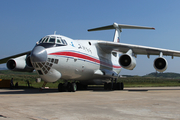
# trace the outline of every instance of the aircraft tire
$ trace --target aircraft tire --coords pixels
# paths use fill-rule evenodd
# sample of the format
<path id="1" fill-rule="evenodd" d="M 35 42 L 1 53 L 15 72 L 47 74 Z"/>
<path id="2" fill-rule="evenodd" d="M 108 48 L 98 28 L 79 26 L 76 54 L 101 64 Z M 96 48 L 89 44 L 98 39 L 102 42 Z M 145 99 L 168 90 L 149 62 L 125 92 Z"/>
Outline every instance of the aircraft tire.
<path id="1" fill-rule="evenodd" d="M 84 85 L 80 83 L 75 84 L 77 85 L 77 90 L 87 90 L 87 87 L 89 86 L 85 85 Z"/>
<path id="2" fill-rule="evenodd" d="M 87 90 L 88 86 L 89 85 L 83 85 L 83 89 L 86 90 Z"/>
<path id="3" fill-rule="evenodd" d="M 120 90 L 121 86 L 121 84 L 120 83 L 116 83 L 116 89 L 119 90 Z"/>
<path id="4" fill-rule="evenodd" d="M 83 90 L 83 85 L 80 83 L 76 83 L 77 87 L 77 90 Z"/>
<path id="5" fill-rule="evenodd" d="M 77 90 L 81 90 L 81 88 L 80 83 L 76 83 L 77 87 Z"/>
<path id="6" fill-rule="evenodd" d="M 76 92 L 77 88 L 77 87 L 76 83 L 71 83 L 71 90 L 72 92 Z"/>
<path id="7" fill-rule="evenodd" d="M 61 92 L 65 91 L 64 90 L 64 87 L 63 83 L 59 83 L 58 87 L 58 91 Z"/>
<path id="8" fill-rule="evenodd" d="M 124 89 L 124 85 L 123 82 L 120 83 L 121 89 L 119 90 L 123 90 Z"/>
<path id="9" fill-rule="evenodd" d="M 108 83 L 104 83 L 104 90 L 108 90 Z"/>
<path id="10" fill-rule="evenodd" d="M 113 83 L 113 90 L 117 90 L 117 83 Z"/>
<path id="11" fill-rule="evenodd" d="M 107 83 L 107 86 L 108 90 L 112 90 L 112 86 L 111 83 Z"/>
<path id="12" fill-rule="evenodd" d="M 68 82 L 67 87 L 67 91 L 70 92 L 72 91 L 72 83 Z"/>
<path id="13" fill-rule="evenodd" d="M 117 90 L 123 90 L 124 89 L 124 85 L 122 81 L 121 83 L 117 83 Z"/>

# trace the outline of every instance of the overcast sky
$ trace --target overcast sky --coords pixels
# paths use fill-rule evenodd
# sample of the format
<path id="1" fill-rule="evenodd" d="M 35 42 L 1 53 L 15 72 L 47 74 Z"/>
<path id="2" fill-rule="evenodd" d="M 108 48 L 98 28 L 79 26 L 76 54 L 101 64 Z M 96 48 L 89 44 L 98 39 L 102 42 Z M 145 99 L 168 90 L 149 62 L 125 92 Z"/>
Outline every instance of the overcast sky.
<path id="1" fill-rule="evenodd" d="M 28 0 L 0 0 L 0 35 L 1 39 L 0 48 L 0 58 L 3 58 L 12 55 L 31 50 L 39 39 L 46 35 L 51 34 L 55 31 L 59 34 L 69 37 L 73 39 L 92 39 L 101 40 L 112 41 L 114 33 L 114 30 L 101 31 L 93 32 L 87 32 L 87 29 L 113 24 L 115 22 L 122 24 L 138 25 L 145 26 L 153 27 L 157 30 L 136 30 L 134 29 L 124 30 L 121 34 L 120 42 L 125 43 L 132 44 L 155 47 L 176 50 L 180 51 L 180 1 L 178 0 Z M 139 55 L 136 60 L 137 60 L 137 64 L 136 68 L 132 71 L 126 70 L 123 69 L 121 74 L 138 75 L 144 75 L 151 72 L 155 72 L 155 69 L 153 67 L 153 61 L 158 56 L 150 56 L 150 59 L 146 58 L 148 57 Z M 180 73 L 180 58 L 175 57 L 173 60 L 169 57 L 164 56 L 168 62 L 168 68 L 165 72 L 173 72 Z M 7 66 L 4 64 L 0 66 L 0 68 Z"/>

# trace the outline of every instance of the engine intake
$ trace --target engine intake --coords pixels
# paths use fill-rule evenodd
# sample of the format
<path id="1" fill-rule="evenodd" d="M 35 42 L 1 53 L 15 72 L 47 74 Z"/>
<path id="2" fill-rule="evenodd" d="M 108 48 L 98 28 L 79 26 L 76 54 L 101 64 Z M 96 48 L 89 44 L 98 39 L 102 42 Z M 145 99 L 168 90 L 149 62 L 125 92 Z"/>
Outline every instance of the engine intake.
<path id="1" fill-rule="evenodd" d="M 154 67 L 157 71 L 162 72 L 164 72 L 167 68 L 168 64 L 165 58 L 161 57 L 159 57 L 155 59 L 154 62 Z"/>
<path id="2" fill-rule="evenodd" d="M 31 55 L 27 56 L 26 61 L 27 66 L 29 67 L 33 67 L 32 63 L 31 62 L 30 56 Z"/>
<path id="3" fill-rule="evenodd" d="M 121 55 L 119 59 L 119 63 L 122 67 L 126 69 L 133 70 L 134 69 L 136 65 L 136 61 L 134 57 L 128 54 L 125 54 Z"/>
<path id="4" fill-rule="evenodd" d="M 30 56 L 24 55 L 23 56 L 17 57 L 18 58 L 8 60 L 7 64 L 6 64 L 8 69 L 14 71 L 28 72 L 32 72 L 34 69 L 32 66 L 31 62 L 30 61 Z"/>

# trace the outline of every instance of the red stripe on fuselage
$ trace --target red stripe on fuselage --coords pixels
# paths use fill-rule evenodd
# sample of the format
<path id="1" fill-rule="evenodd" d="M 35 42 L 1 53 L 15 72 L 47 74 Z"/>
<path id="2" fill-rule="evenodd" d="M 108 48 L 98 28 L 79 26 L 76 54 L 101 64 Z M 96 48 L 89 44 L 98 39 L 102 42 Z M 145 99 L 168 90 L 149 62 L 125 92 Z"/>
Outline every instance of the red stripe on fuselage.
<path id="1" fill-rule="evenodd" d="M 121 66 L 117 66 L 109 64 L 94 58 L 90 57 L 89 56 L 74 52 L 57 52 L 55 53 L 51 53 L 48 55 L 59 55 L 64 56 L 77 57 L 78 58 L 87 60 L 101 64 L 111 67 L 116 68 L 121 68 Z"/>

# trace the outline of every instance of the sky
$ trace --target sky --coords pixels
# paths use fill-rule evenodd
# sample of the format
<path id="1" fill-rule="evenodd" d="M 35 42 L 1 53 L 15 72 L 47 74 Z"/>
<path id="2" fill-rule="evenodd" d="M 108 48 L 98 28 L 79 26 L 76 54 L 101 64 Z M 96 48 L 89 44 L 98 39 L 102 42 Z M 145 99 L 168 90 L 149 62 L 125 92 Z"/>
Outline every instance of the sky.
<path id="1" fill-rule="evenodd" d="M 115 22 L 119 24 L 124 24 L 146 26 L 153 27 L 157 30 L 144 30 L 126 29 L 121 32 L 120 42 L 125 43 L 132 44 L 155 47 L 175 50 L 180 51 L 180 0 L 102 0 L 39 0 L 33 0 L 29 1 L 25 0 L 0 0 L 0 35 L 1 39 L 0 48 L 0 59 L 6 57 L 31 50 L 32 50 L 36 42 L 40 40 L 44 36 L 54 33 L 55 30 L 57 34 L 63 35 L 69 37 L 73 39 L 81 39 L 113 41 L 114 30 L 98 31 L 92 32 L 88 32 L 87 29 L 109 25 L 113 24 Z M 155 72 L 153 65 L 154 59 L 159 56 L 150 56 L 149 60 L 147 57 L 148 56 L 138 55 L 136 60 L 137 64 L 133 71 L 123 69 L 121 73 L 123 75 L 127 74 L 130 75 L 145 75 L 151 72 Z M 170 56 L 164 56 L 168 62 L 168 69 L 164 72 L 171 72 L 180 73 L 180 58 L 176 57 L 172 60 Z M 7 67 L 3 63 L 0 67 L 1 68 Z"/>

